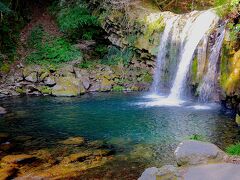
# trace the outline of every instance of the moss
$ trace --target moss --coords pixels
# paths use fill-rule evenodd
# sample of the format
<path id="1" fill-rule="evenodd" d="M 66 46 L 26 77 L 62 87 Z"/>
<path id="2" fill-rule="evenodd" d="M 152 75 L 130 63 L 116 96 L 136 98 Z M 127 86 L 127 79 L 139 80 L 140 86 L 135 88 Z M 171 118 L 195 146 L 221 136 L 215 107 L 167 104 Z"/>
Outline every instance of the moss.
<path id="1" fill-rule="evenodd" d="M 197 57 L 195 57 L 192 63 L 192 69 L 191 67 L 192 71 L 192 77 L 193 83 L 197 83 L 198 79 L 197 78 L 198 64 L 198 60 Z"/>
<path id="2" fill-rule="evenodd" d="M 11 72 L 10 71 L 10 65 L 6 63 L 3 63 L 0 67 L 0 72 L 7 73 Z"/>
<path id="3" fill-rule="evenodd" d="M 231 145 L 226 148 L 226 152 L 230 155 L 235 155 L 239 156 L 240 154 L 240 144 L 238 141 L 238 143 Z"/>
<path id="4" fill-rule="evenodd" d="M 165 22 L 164 24 L 163 18 L 161 15 L 159 18 L 152 22 L 151 22 L 147 25 L 147 29 L 145 35 L 147 39 L 150 39 L 154 33 L 158 33 L 158 34 L 163 31 L 165 27 Z"/>
<path id="5" fill-rule="evenodd" d="M 144 82 L 151 83 L 153 81 L 153 77 L 148 73 L 146 73 L 145 75 L 144 73 L 143 80 Z"/>
<path id="6" fill-rule="evenodd" d="M 49 87 L 45 86 L 41 86 L 39 89 L 39 91 L 43 94 L 51 94 L 52 93 L 52 89 Z"/>
<path id="7" fill-rule="evenodd" d="M 124 91 L 125 88 L 122 86 L 116 85 L 118 86 L 114 86 L 112 89 L 112 91 L 118 92 L 123 91 Z"/>
<path id="8" fill-rule="evenodd" d="M 25 94 L 26 92 L 27 91 L 23 88 L 17 87 L 16 90 L 17 93 L 21 94 Z"/>

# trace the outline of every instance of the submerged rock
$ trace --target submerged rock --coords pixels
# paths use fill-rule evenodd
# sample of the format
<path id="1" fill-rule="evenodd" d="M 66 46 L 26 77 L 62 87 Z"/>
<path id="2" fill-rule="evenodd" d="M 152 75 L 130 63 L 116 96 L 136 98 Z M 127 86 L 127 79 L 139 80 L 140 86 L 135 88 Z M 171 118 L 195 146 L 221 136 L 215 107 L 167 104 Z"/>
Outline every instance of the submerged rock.
<path id="1" fill-rule="evenodd" d="M 0 108 L 0 116 L 2 114 L 6 114 L 7 112 L 5 108 L 1 107 Z"/>
<path id="2" fill-rule="evenodd" d="M 24 154 L 21 154 L 17 155 L 8 155 L 2 158 L 1 161 L 8 164 L 16 164 L 21 163 L 28 162 L 35 159 L 35 157 L 30 155 Z"/>
<path id="3" fill-rule="evenodd" d="M 207 163 L 210 161 L 216 161 L 214 162 L 221 161 L 222 161 L 226 155 L 224 152 L 215 145 L 211 143 L 198 141 L 189 140 L 181 143 L 180 143 L 175 151 L 175 157 L 178 165 L 182 166 L 183 165 L 193 165 Z"/>
<path id="4" fill-rule="evenodd" d="M 5 133 L 0 133 L 0 143 L 5 142 L 9 136 L 9 134 Z"/>
<path id="5" fill-rule="evenodd" d="M 83 137 L 71 137 L 67 139 L 59 142 L 62 144 L 67 145 L 80 145 L 84 144 L 85 141 Z"/>
<path id="6" fill-rule="evenodd" d="M 3 180 L 12 179 L 14 177 L 18 170 L 17 168 L 10 166 L 6 166 L 8 167 L 1 168 L 0 171 L 0 179 Z"/>

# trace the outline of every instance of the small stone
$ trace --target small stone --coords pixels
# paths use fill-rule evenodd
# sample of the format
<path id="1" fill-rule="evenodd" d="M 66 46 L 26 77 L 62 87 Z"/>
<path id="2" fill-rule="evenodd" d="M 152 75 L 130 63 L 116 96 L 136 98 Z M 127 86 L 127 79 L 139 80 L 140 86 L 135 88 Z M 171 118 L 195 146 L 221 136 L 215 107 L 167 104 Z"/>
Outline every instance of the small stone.
<path id="1" fill-rule="evenodd" d="M 2 114 L 6 114 L 7 112 L 5 108 L 1 107 L 0 108 L 0 116 Z"/>
<path id="2" fill-rule="evenodd" d="M 84 144 L 85 141 L 83 137 L 71 137 L 67 139 L 59 142 L 62 144 L 69 145 L 80 145 Z"/>
<path id="3" fill-rule="evenodd" d="M 54 77 L 48 76 L 50 77 L 46 77 L 44 80 L 44 84 L 48 86 L 54 86 L 56 83 L 54 79 Z"/>
<path id="4" fill-rule="evenodd" d="M 27 161 L 31 161 L 31 160 L 35 159 L 35 157 L 30 155 L 24 154 L 21 154 L 17 155 L 8 155 L 2 158 L 2 160 L 4 163 L 13 164 L 23 163 Z"/>
<path id="5" fill-rule="evenodd" d="M 35 83 L 38 81 L 37 74 L 36 72 L 33 72 L 31 73 L 25 78 L 26 80 L 27 81 Z"/>
<path id="6" fill-rule="evenodd" d="M 0 150 L 4 151 L 8 151 L 14 147 L 14 145 L 13 144 L 9 142 L 5 142 L 5 143 L 0 144 Z"/>

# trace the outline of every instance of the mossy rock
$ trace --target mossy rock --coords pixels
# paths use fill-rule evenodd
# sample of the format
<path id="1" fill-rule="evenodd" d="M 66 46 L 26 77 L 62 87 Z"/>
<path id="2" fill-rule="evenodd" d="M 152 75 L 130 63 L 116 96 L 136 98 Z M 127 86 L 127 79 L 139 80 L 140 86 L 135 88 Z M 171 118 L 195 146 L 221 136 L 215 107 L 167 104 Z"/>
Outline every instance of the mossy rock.
<path id="1" fill-rule="evenodd" d="M 52 89 L 52 95 L 57 96 L 68 96 L 66 97 L 72 96 L 76 96 L 80 94 L 85 92 L 84 88 L 81 88 L 81 86 L 82 86 L 80 82 L 77 78 L 73 77 L 58 77 L 60 78 L 56 79 L 56 84 Z"/>

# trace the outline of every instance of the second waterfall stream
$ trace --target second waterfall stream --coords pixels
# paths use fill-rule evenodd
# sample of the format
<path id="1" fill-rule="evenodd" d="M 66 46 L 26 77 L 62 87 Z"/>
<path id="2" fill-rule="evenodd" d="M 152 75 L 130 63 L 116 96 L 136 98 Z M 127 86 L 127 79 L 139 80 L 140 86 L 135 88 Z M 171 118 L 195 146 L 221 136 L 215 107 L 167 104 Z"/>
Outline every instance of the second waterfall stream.
<path id="1" fill-rule="evenodd" d="M 217 67 L 212 67 L 217 65 L 224 36 L 224 27 L 219 28 L 219 18 L 213 10 L 208 10 L 206 11 L 194 11 L 190 13 L 181 15 L 172 14 L 172 16 L 165 16 L 169 18 L 164 18 L 165 24 L 165 30 L 161 33 L 159 49 L 157 58 L 157 62 L 154 73 L 154 77 L 151 89 L 151 94 L 155 96 L 161 96 L 162 92 L 167 92 L 168 95 L 153 103 L 156 105 L 179 105 L 187 99 L 188 95 L 188 85 L 189 73 L 192 62 L 195 56 L 204 63 L 208 62 L 207 69 L 203 68 L 199 71 L 207 70 L 206 77 L 202 77 L 203 81 L 198 89 L 201 96 L 201 100 L 209 101 L 211 95 L 207 92 L 209 87 L 214 89 L 213 84 L 217 84 L 208 78 L 216 79 Z M 212 49 L 208 46 L 208 39 L 211 39 L 213 31 L 217 32 Z M 211 53 L 207 53 L 208 50 Z"/>

